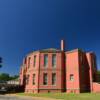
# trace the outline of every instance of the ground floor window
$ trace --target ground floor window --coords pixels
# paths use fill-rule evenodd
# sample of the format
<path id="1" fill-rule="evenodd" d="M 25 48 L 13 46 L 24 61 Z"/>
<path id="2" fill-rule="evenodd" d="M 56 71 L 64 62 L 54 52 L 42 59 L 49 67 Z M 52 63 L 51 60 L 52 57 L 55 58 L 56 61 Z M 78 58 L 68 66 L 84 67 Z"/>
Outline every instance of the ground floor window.
<path id="1" fill-rule="evenodd" d="M 35 85 L 35 79 L 36 75 L 34 73 L 33 75 L 33 85 Z"/>
<path id="2" fill-rule="evenodd" d="M 74 79 L 74 75 L 72 74 L 70 74 L 70 81 L 73 81 Z"/>
<path id="3" fill-rule="evenodd" d="M 27 75 L 26 78 L 26 83 L 28 86 L 29 82 L 29 75 Z"/>
<path id="4" fill-rule="evenodd" d="M 52 85 L 56 85 L 56 73 L 52 73 Z"/>
<path id="5" fill-rule="evenodd" d="M 46 85 L 48 84 L 48 80 L 47 73 L 44 73 L 43 78 L 43 84 Z"/>

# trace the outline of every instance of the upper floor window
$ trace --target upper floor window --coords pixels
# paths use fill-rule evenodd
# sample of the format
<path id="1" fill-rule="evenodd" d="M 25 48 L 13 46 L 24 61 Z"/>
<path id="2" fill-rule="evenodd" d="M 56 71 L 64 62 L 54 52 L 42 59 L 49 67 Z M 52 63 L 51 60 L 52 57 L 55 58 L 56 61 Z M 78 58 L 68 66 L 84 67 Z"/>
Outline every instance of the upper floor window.
<path id="1" fill-rule="evenodd" d="M 23 75 L 23 84 L 26 84 L 27 80 L 26 75 Z"/>
<path id="2" fill-rule="evenodd" d="M 52 73 L 52 85 L 56 85 L 56 73 Z"/>
<path id="3" fill-rule="evenodd" d="M 34 57 L 34 68 L 36 65 L 36 54 Z"/>
<path id="4" fill-rule="evenodd" d="M 48 80 L 47 73 L 44 73 L 43 78 L 43 84 L 46 85 L 48 84 Z"/>
<path id="5" fill-rule="evenodd" d="M 30 66 L 31 56 L 30 58 L 29 56 L 28 61 L 28 69 Z"/>
<path id="6" fill-rule="evenodd" d="M 33 75 L 33 85 L 35 85 L 35 79 L 36 75 L 34 73 Z"/>
<path id="7" fill-rule="evenodd" d="M 44 56 L 44 67 L 47 67 L 48 65 L 48 55 L 46 53 Z"/>
<path id="8" fill-rule="evenodd" d="M 92 55 L 92 62 L 93 68 L 96 68 L 97 70 L 96 65 L 96 56 Z"/>
<path id="9" fill-rule="evenodd" d="M 52 57 L 52 66 L 55 67 L 56 67 L 56 54 L 53 54 Z"/>
<path id="10" fill-rule="evenodd" d="M 70 74 L 70 81 L 73 81 L 74 79 L 74 75 L 72 74 Z"/>

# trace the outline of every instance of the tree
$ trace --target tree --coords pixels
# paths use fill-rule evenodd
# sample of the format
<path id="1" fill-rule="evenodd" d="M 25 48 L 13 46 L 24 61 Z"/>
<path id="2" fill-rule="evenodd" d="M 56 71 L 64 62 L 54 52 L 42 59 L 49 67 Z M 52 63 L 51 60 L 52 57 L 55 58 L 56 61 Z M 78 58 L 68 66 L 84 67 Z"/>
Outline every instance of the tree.
<path id="1" fill-rule="evenodd" d="M 19 76 L 17 75 L 13 75 L 15 76 L 10 76 L 10 80 L 13 80 L 18 79 Z"/>
<path id="2" fill-rule="evenodd" d="M 0 74 L 0 81 L 8 81 L 9 79 L 9 74 L 5 73 L 1 73 L 3 74 Z"/>
<path id="3" fill-rule="evenodd" d="M 99 71 L 98 69 L 97 74 L 100 74 L 100 70 Z"/>
<path id="4" fill-rule="evenodd" d="M 1 75 L 0 73 L 0 81 L 6 81 L 18 79 L 19 76 L 18 75 L 10 76 L 10 75 L 6 73 L 2 73 Z"/>

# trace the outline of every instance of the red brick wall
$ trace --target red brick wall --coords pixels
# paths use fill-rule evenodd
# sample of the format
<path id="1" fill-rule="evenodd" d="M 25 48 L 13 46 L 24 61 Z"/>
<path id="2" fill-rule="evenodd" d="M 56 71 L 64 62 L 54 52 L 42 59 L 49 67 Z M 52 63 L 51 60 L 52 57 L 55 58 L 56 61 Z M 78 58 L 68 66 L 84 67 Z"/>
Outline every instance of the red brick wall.
<path id="1" fill-rule="evenodd" d="M 90 80 L 89 71 L 89 67 L 87 59 L 86 54 L 84 51 L 80 51 L 79 49 L 79 75 L 80 81 L 79 79 L 80 83 L 80 92 L 89 92 L 90 90 Z"/>
<path id="2" fill-rule="evenodd" d="M 88 91 L 86 89 L 90 90 L 91 92 L 96 91 L 98 90 L 96 89 L 100 87 L 99 86 L 98 84 L 92 84 L 95 79 L 97 70 L 96 66 L 96 64 L 94 68 L 93 65 L 93 60 L 95 60 L 95 55 L 92 53 L 86 53 L 77 49 L 72 51 L 66 52 L 54 52 L 56 53 L 50 52 L 35 52 L 28 55 L 27 54 L 27 58 L 23 60 L 23 66 L 20 71 L 20 78 L 21 82 L 20 83 L 21 85 L 25 85 L 25 92 L 30 92 L 34 93 L 43 92 L 62 92 L 66 91 L 68 93 L 72 92 L 77 93 L 84 92 Z M 43 74 L 46 73 L 47 73 L 48 77 L 48 83 L 47 85 L 43 85 Z M 48 67 L 46 68 L 44 68 L 44 54 L 48 54 Z M 56 54 L 56 68 L 52 68 L 52 55 L 55 54 Z M 53 86 L 52 83 L 52 73 L 56 73 L 56 85 Z M 26 76 L 29 75 L 29 84 L 25 84 L 24 79 L 25 77 L 23 76 Z M 35 85 L 33 85 L 33 74 L 37 75 L 36 76 Z M 71 74 L 74 75 L 74 80 L 72 81 L 70 80 L 70 76 Z M 34 56 L 36 56 L 36 65 L 34 68 Z M 30 66 L 28 66 L 29 62 L 28 62 L 30 57 Z"/>
<path id="3" fill-rule="evenodd" d="M 78 54 L 78 50 L 74 50 L 76 51 L 68 52 L 66 54 L 66 88 L 68 93 L 74 92 L 75 93 L 79 93 L 80 92 L 80 88 L 79 77 L 79 61 L 78 63 L 79 59 Z M 74 75 L 74 79 L 72 82 L 70 79 L 70 75 L 73 74 Z"/>
<path id="4" fill-rule="evenodd" d="M 24 75 L 24 68 L 22 66 L 20 69 L 20 85 L 24 85 L 23 81 Z"/>
<path id="5" fill-rule="evenodd" d="M 38 86 L 39 82 L 38 84 L 39 78 L 39 54 L 40 56 L 39 52 L 36 52 L 32 54 L 27 57 L 27 66 L 26 64 L 27 70 L 26 75 L 29 75 L 29 83 L 27 86 L 26 84 L 25 91 L 28 92 L 38 93 Z M 34 73 L 36 77 L 35 76 L 36 81 L 35 79 L 35 85 L 33 85 L 33 75 Z M 30 67 L 28 67 L 28 60 L 29 56 L 31 58 L 30 63 Z M 34 66 L 34 56 L 36 56 L 36 66 Z"/>
<path id="6" fill-rule="evenodd" d="M 89 71 L 90 81 L 90 89 L 91 93 L 93 90 L 93 86 L 92 82 L 95 81 L 96 81 L 96 75 L 97 71 L 96 64 L 93 66 L 93 59 L 95 63 L 96 63 L 95 55 L 92 53 L 86 53 L 88 63 L 89 67 Z"/>
<path id="7" fill-rule="evenodd" d="M 65 77 L 64 79 L 65 76 L 64 73 L 65 75 L 64 70 L 65 72 L 64 67 L 65 69 L 64 60 L 64 54 L 63 52 L 55 53 L 42 53 L 37 52 L 33 53 L 27 56 L 26 65 L 24 63 L 22 64 L 25 65 L 24 68 L 26 70 L 25 73 L 26 76 L 29 75 L 29 84 L 24 84 L 25 86 L 25 92 L 33 92 L 31 93 L 35 92 L 33 93 L 44 92 L 54 92 L 52 91 L 56 92 L 54 91 L 58 92 L 57 91 L 59 92 L 64 91 L 65 87 L 64 86 Z M 43 85 L 43 73 L 47 73 L 48 75 L 48 85 L 44 86 L 46 85 Z M 46 68 L 44 68 L 44 54 L 48 54 L 48 67 Z M 52 55 L 55 54 L 56 54 L 56 68 L 52 68 Z M 54 86 L 50 83 L 52 83 L 52 73 L 56 73 L 56 85 Z M 33 74 L 37 75 L 36 76 L 36 82 L 35 80 L 36 84 L 34 85 L 32 84 L 33 78 L 32 80 Z M 34 57 L 36 54 L 36 67 L 32 66 L 34 65 Z M 22 82 L 23 80 L 23 74 L 20 73 L 20 78 Z M 28 66 L 29 62 L 28 63 L 29 59 L 30 58 L 31 58 L 30 61 L 30 66 Z"/>
<path id="8" fill-rule="evenodd" d="M 48 59 L 49 60 L 48 63 L 48 67 L 46 68 L 44 68 L 44 62 L 43 64 L 44 60 L 44 54 L 47 54 L 47 53 L 41 53 L 40 56 L 40 70 L 39 85 L 39 91 L 42 92 L 47 92 L 60 91 L 60 92 L 64 90 L 64 80 L 63 79 L 64 75 L 63 77 L 64 70 L 64 66 L 62 58 L 63 54 L 61 53 L 56 53 L 56 63 L 56 68 L 52 68 L 52 54 L 55 54 L 55 53 L 48 53 Z M 43 73 L 47 73 L 48 75 L 48 85 L 43 85 Z M 53 86 L 52 83 L 52 73 L 56 73 L 56 85 Z"/>
<path id="9" fill-rule="evenodd" d="M 93 92 L 96 93 L 100 93 L 100 84 L 95 82 L 91 83 L 93 84 Z"/>

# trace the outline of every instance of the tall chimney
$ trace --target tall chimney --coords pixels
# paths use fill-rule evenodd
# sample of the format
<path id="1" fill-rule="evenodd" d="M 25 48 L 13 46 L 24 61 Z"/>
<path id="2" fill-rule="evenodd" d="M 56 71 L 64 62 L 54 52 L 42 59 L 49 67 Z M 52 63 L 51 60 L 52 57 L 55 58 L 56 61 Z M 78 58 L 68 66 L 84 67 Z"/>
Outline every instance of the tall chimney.
<path id="1" fill-rule="evenodd" d="M 64 51 L 65 47 L 64 40 L 61 40 L 61 51 Z"/>

